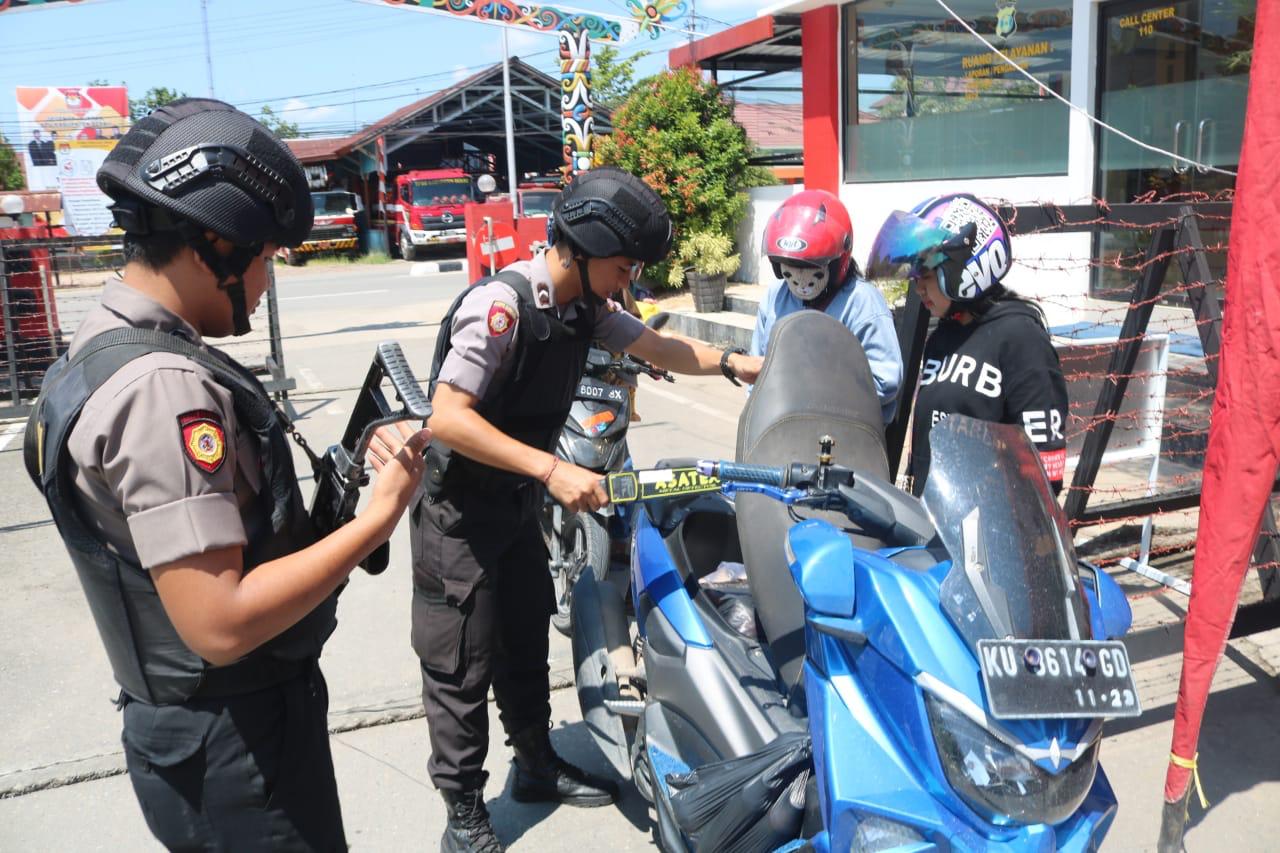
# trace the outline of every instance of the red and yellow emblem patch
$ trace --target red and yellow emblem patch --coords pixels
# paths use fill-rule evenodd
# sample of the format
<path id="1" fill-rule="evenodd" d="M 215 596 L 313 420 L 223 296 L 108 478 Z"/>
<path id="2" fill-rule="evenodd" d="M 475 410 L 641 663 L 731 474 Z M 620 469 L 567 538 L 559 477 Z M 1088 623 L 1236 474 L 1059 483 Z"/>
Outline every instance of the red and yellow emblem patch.
<path id="1" fill-rule="evenodd" d="M 494 301 L 491 305 L 487 317 L 488 330 L 491 336 L 502 336 L 511 330 L 516 320 L 516 314 L 514 309 L 506 303 L 501 301 Z"/>
<path id="2" fill-rule="evenodd" d="M 178 419 L 181 431 L 184 450 L 190 460 L 201 470 L 210 474 L 217 472 L 224 462 L 226 449 L 225 433 L 217 414 L 208 411 L 198 410 L 180 415 Z"/>

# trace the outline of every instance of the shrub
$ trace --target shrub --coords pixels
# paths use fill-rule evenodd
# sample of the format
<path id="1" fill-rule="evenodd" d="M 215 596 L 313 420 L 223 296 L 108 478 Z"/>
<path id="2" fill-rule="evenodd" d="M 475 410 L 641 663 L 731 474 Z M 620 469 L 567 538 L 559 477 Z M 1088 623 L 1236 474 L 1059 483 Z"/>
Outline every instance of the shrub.
<path id="1" fill-rule="evenodd" d="M 685 270 L 691 270 L 708 276 L 729 275 L 736 271 L 740 264 L 740 254 L 732 254 L 733 242 L 728 236 L 707 231 L 696 231 L 687 234 L 678 244 L 673 262 L 668 273 L 667 282 L 671 287 L 683 286 Z"/>
<path id="2" fill-rule="evenodd" d="M 643 178 L 663 198 L 678 236 L 703 232 L 730 238 L 747 209 L 746 188 L 774 182 L 768 171 L 748 164 L 753 148 L 742 127 L 733 120 L 732 109 L 715 84 L 703 80 L 697 71 L 688 68 L 665 72 L 639 82 L 612 117 L 613 135 L 597 140 L 597 158 L 603 163 L 619 166 Z M 668 282 L 680 279 L 681 275 L 667 275 Z"/>

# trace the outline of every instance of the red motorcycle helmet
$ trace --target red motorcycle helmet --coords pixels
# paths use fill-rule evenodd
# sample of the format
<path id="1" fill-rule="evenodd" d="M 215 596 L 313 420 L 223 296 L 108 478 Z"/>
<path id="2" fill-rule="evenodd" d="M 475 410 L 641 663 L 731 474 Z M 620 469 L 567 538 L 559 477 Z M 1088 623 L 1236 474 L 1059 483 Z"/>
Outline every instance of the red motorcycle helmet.
<path id="1" fill-rule="evenodd" d="M 839 287 L 849 274 L 852 261 L 853 231 L 851 219 L 846 208 L 836 195 L 823 190 L 806 190 L 789 197 L 769 219 L 764 232 L 764 249 L 778 278 L 784 278 L 782 264 L 796 264 L 824 268 L 828 282 L 823 294 L 832 286 Z"/>

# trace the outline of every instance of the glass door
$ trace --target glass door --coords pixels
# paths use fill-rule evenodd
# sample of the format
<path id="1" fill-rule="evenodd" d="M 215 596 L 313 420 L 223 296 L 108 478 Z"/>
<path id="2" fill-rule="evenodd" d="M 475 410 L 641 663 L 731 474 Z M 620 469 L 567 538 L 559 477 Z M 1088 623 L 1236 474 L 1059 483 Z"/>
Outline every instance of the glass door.
<path id="1" fill-rule="evenodd" d="M 1168 3 L 1128 0 L 1101 7 L 1098 117 L 1135 138 L 1198 162 L 1198 167 L 1140 147 L 1099 127 L 1097 196 L 1112 203 L 1203 193 L 1211 196 L 1234 187 L 1233 173 L 1238 167 L 1249 78 L 1256 0 L 1177 0 Z M 1094 249 L 1104 263 L 1095 269 L 1091 288 L 1094 296 L 1127 298 L 1134 282 L 1133 272 L 1113 266 L 1118 255 L 1123 266 L 1138 264 L 1150 238 L 1150 232 L 1100 233 Z M 1223 248 L 1210 254 L 1210 266 L 1216 277 L 1224 272 L 1227 228 L 1202 229 L 1206 244 Z M 1169 284 L 1181 281 L 1176 264 L 1170 267 Z"/>

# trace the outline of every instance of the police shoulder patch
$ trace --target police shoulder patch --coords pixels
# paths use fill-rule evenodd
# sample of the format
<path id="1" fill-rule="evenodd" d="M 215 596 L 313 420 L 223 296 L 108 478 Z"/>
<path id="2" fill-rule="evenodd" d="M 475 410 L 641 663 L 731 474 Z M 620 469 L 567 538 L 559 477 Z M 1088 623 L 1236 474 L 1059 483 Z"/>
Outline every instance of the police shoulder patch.
<path id="1" fill-rule="evenodd" d="M 502 300 L 496 300 L 491 304 L 487 317 L 487 323 L 489 334 L 495 337 L 504 335 L 512 329 L 516 320 L 516 314 L 514 308 Z"/>
<path id="2" fill-rule="evenodd" d="M 217 472 L 225 461 L 226 449 L 225 431 L 217 414 L 206 410 L 195 410 L 179 415 L 178 420 L 182 438 L 183 448 L 190 461 L 201 470 L 210 474 Z"/>

